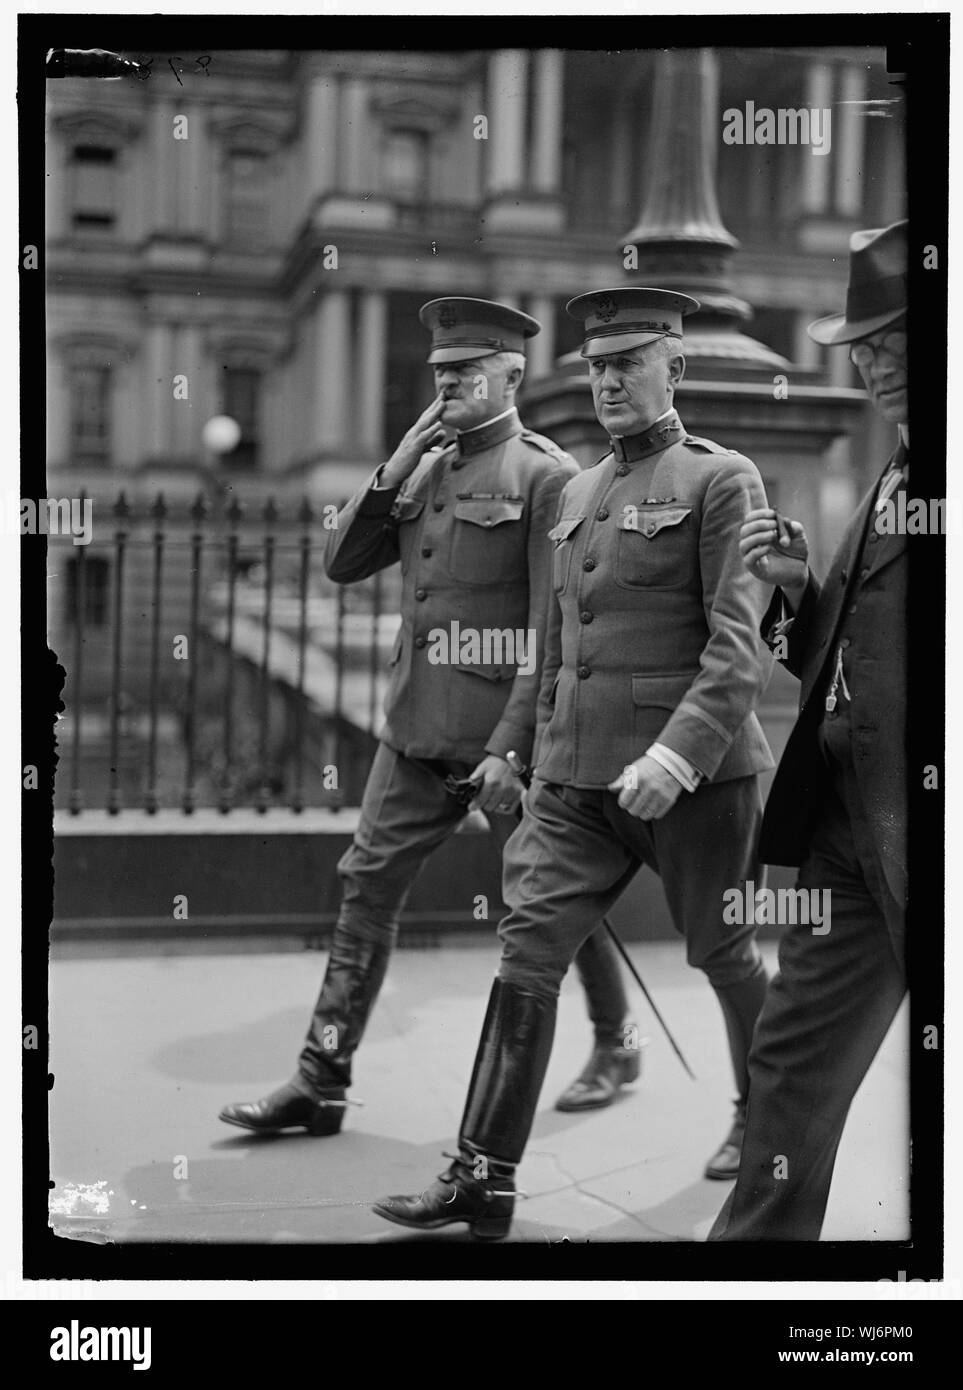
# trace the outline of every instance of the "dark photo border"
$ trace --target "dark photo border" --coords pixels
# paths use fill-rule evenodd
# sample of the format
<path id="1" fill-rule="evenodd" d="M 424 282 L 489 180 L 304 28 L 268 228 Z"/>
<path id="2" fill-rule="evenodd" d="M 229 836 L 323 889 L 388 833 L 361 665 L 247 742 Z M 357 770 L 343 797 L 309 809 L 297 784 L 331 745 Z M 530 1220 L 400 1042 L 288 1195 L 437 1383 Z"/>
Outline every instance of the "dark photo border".
<path id="1" fill-rule="evenodd" d="M 911 772 L 908 964 L 910 985 L 911 1239 L 905 1242 L 824 1242 L 808 1244 L 582 1243 L 495 1246 L 426 1239 L 374 1245 L 98 1244 L 60 1238 L 48 1228 L 48 1040 L 42 1028 L 39 1048 L 23 1052 L 23 1275 L 33 1280 L 365 1279 L 823 1281 L 938 1279 L 943 1275 L 943 1051 L 923 1048 L 924 1027 L 944 1024 L 943 938 L 944 812 L 945 539 L 910 536 L 909 691 L 908 748 Z M 870 45 L 885 50 L 892 79 L 906 85 L 910 246 L 939 248 L 939 268 L 925 270 L 919 257 L 910 266 L 910 335 L 928 346 L 927 362 L 910 380 L 915 459 L 925 460 L 927 496 L 946 496 L 946 363 L 949 103 L 949 15 L 942 14 L 796 15 L 553 18 L 458 14 L 447 17 L 336 18 L 275 16 L 20 15 L 18 29 L 20 244 L 40 247 L 40 273 L 20 268 L 21 497 L 45 496 L 44 62 L 49 47 L 107 47 L 122 52 L 216 54 L 219 48 L 474 50 L 497 36 L 517 47 L 601 48 L 600 35 L 627 48 L 797 46 L 805 48 Z M 48 933 L 53 906 L 52 831 L 55 726 L 69 653 L 52 653 L 46 645 L 46 542 L 39 537 L 22 546 L 22 762 L 40 768 L 40 790 L 22 793 L 23 919 L 23 1023 L 47 1020 Z M 924 790 L 922 768 L 930 763 L 942 770 L 939 790 Z"/>

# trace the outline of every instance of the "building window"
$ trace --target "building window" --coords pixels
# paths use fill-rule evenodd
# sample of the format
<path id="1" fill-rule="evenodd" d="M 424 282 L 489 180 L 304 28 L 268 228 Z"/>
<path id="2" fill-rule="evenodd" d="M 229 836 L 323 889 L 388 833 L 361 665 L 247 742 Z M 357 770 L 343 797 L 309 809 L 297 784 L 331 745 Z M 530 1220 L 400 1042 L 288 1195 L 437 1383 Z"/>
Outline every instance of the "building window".
<path id="1" fill-rule="evenodd" d="M 73 147 L 71 163 L 72 169 L 72 225 L 77 230 L 95 230 L 110 231 L 115 227 L 117 218 L 117 186 L 118 162 L 116 148 L 95 144 L 78 144 Z"/>
<path id="2" fill-rule="evenodd" d="M 75 362 L 69 369 L 70 427 L 71 452 L 76 461 L 107 462 L 110 452 L 111 370 L 109 366 Z"/>
<path id="3" fill-rule="evenodd" d="M 108 559 L 94 556 L 83 558 L 84 574 L 83 584 L 84 592 L 84 603 L 83 626 L 101 628 L 107 626 L 110 567 Z M 68 621 L 72 624 L 78 623 L 79 603 L 79 559 L 72 558 L 67 561 L 67 590 L 66 595 Z"/>
<path id="4" fill-rule="evenodd" d="M 227 367 L 224 372 L 224 413 L 236 420 L 241 430 L 240 440 L 235 449 L 224 457 L 230 468 L 249 469 L 257 467 L 260 442 L 260 414 L 262 375 L 258 369 L 245 367 Z"/>
<path id="5" fill-rule="evenodd" d="M 429 193 L 429 177 L 430 137 L 427 132 L 418 130 L 395 129 L 387 132 L 384 139 L 382 176 L 383 186 L 389 197 L 405 203 L 420 203 L 427 200 Z"/>
<path id="6" fill-rule="evenodd" d="M 246 245 L 259 245 L 269 240 L 270 181 L 271 177 L 269 156 L 263 150 L 247 148 L 234 148 L 227 153 L 226 194 L 227 198 L 226 219 L 227 237 L 229 241 Z"/>

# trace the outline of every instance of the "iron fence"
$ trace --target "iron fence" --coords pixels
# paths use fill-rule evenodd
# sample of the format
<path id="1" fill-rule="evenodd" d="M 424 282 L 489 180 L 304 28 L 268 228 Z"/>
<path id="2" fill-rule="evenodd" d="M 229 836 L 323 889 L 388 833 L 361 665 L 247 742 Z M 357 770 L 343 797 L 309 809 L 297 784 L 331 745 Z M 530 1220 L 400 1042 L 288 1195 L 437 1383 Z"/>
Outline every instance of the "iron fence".
<path id="1" fill-rule="evenodd" d="M 339 805 L 356 798 L 379 725 L 390 648 L 399 624 L 399 577 L 391 570 L 351 586 L 335 585 L 324 576 L 321 560 L 335 511 L 303 499 L 282 510 L 272 498 L 246 506 L 238 497 L 215 498 L 200 492 L 188 505 L 164 499 L 131 504 L 123 492 L 108 506 L 111 521 L 103 538 L 96 523 L 90 544 L 73 544 L 71 536 L 51 536 L 51 642 L 66 669 L 57 801 L 75 815 L 99 801 L 112 814 L 136 805 L 149 813 L 173 804 L 186 813 L 208 804 L 225 813 L 245 804 L 263 812 L 272 806 Z"/>

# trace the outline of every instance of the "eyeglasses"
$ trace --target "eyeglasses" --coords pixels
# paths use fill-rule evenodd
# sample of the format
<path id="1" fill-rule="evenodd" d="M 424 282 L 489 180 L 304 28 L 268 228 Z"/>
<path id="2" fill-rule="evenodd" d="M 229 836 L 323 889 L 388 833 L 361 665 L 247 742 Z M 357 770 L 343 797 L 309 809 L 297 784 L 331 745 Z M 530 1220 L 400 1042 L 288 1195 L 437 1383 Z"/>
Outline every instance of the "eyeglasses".
<path id="1" fill-rule="evenodd" d="M 907 336 L 905 331 L 895 331 L 886 335 L 877 343 L 867 340 L 862 340 L 853 344 L 850 348 L 850 361 L 857 366 L 869 365 L 875 358 L 878 352 L 883 349 L 893 358 L 904 361 L 907 354 Z"/>

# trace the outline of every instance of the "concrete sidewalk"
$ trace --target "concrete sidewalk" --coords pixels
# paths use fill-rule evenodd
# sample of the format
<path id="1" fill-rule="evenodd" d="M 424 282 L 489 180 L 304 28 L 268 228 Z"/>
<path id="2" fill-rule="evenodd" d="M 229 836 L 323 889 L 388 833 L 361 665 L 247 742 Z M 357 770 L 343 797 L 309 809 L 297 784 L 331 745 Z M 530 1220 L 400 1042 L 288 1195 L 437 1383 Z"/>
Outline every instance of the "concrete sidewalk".
<path id="1" fill-rule="evenodd" d="M 492 945 L 398 951 L 355 1064 L 355 1094 L 365 1107 L 350 1110 L 343 1133 L 333 1138 L 248 1136 L 217 1121 L 226 1101 L 255 1098 L 290 1076 L 326 959 L 317 952 L 53 959 L 50 986 L 51 1065 L 56 1081 L 50 1096 L 51 1225 L 63 1236 L 125 1242 L 377 1242 L 468 1239 L 464 1225 L 429 1237 L 384 1223 L 368 1207 L 380 1195 L 421 1190 L 446 1164 L 441 1151 L 452 1148 L 498 950 Z M 535 1127 L 518 1179 L 528 1198 L 519 1202 L 511 1240 L 702 1241 L 729 1188 L 701 1177 L 702 1166 L 728 1129 L 733 1088 L 720 1011 L 704 978 L 685 966 L 681 946 L 661 943 L 632 946 L 632 955 L 699 1078 L 689 1081 L 640 997 L 636 1020 L 648 1038 L 641 1081 L 612 1108 L 582 1117 L 554 1112 L 552 1102 L 583 1065 L 591 1041 L 580 988 L 573 976 L 565 982 L 553 1055 Z M 904 1006 L 856 1101 L 841 1146 L 824 1238 L 845 1240 L 905 1239 L 908 1233 L 907 1011 Z"/>

